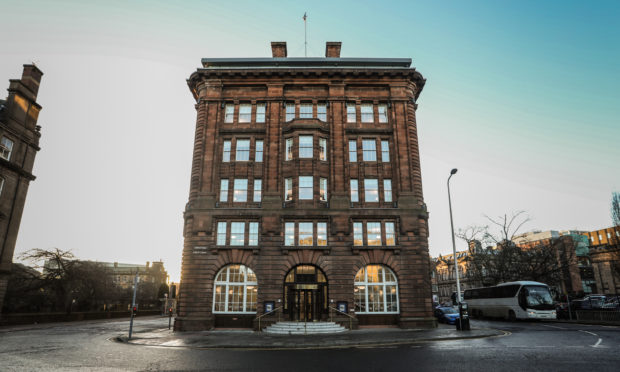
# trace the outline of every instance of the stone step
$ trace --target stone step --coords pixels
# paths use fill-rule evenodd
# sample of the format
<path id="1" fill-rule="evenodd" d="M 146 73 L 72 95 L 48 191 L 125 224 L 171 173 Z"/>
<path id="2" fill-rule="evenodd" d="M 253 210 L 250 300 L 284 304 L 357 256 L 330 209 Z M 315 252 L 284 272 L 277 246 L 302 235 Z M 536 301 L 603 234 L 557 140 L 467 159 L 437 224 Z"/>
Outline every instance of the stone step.
<path id="1" fill-rule="evenodd" d="M 347 329 L 333 322 L 310 322 L 306 323 L 300 322 L 278 322 L 264 329 L 264 332 L 276 334 L 319 334 L 338 333 L 347 331 Z"/>

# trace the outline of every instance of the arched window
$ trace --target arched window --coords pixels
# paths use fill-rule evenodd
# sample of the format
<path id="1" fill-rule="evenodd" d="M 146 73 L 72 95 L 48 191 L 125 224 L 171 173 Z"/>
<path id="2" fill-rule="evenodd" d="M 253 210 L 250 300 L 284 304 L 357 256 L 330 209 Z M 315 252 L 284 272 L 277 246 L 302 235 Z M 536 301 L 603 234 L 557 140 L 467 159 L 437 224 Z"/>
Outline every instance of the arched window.
<path id="1" fill-rule="evenodd" d="M 356 275 L 354 283 L 355 313 L 399 313 L 398 289 L 398 285 L 396 277 L 390 269 L 381 265 L 368 265 L 358 271 Z"/>
<path id="2" fill-rule="evenodd" d="M 216 276 L 214 288 L 213 313 L 256 313 L 257 303 L 257 281 L 255 273 L 249 268 L 243 265 L 228 265 L 221 270 Z"/>

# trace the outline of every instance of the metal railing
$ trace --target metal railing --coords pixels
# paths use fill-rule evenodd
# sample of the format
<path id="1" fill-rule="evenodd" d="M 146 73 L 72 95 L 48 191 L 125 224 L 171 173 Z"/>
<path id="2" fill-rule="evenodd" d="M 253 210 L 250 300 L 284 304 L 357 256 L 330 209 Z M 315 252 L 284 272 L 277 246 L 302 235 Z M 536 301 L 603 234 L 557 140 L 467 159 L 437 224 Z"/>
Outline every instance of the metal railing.
<path id="1" fill-rule="evenodd" d="M 349 330 L 352 330 L 352 320 L 356 318 L 350 315 L 345 312 L 339 310 L 333 307 L 329 306 L 328 308 L 331 310 L 333 310 L 346 316 L 349 318 L 349 324 L 350 322 Z M 334 312 L 330 311 L 330 321 L 333 321 L 333 313 Z"/>
<path id="2" fill-rule="evenodd" d="M 258 320 L 258 328 L 259 332 L 262 332 L 261 323 L 261 318 L 263 318 L 265 316 L 273 313 L 280 309 L 282 309 L 282 306 L 280 306 L 276 308 L 255 318 L 255 320 Z M 281 313 L 279 311 L 278 313 L 278 322 L 280 321 L 280 317 Z"/>

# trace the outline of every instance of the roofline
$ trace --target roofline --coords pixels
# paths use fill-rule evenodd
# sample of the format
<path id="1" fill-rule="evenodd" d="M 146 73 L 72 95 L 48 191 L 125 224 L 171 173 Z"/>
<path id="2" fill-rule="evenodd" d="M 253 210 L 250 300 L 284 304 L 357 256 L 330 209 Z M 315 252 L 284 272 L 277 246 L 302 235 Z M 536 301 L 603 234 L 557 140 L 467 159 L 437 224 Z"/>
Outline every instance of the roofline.
<path id="1" fill-rule="evenodd" d="M 270 69 L 279 68 L 350 68 L 377 68 L 381 69 L 400 68 L 410 68 L 412 61 L 410 58 L 321 58 L 294 57 L 290 58 L 201 58 L 202 65 L 206 69 L 245 69 L 250 68 L 255 69 L 266 68 Z"/>

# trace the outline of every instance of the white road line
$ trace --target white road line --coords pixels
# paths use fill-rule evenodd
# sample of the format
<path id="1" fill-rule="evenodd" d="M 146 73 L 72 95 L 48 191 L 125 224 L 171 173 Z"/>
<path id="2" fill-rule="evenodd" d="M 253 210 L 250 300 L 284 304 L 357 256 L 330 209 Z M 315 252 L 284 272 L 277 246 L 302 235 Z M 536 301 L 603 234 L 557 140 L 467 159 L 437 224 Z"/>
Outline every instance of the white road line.
<path id="1" fill-rule="evenodd" d="M 598 337 L 598 335 L 594 333 L 589 331 L 579 330 L 580 332 L 587 333 L 594 336 Z"/>
<path id="2" fill-rule="evenodd" d="M 543 324 L 543 326 L 553 328 L 565 330 L 568 328 L 566 328 L 556 326 L 548 325 Z"/>
<path id="3" fill-rule="evenodd" d="M 595 347 L 595 348 L 599 346 L 602 341 L 602 340 L 600 337 L 597 342 L 595 342 L 597 343 L 591 346 L 594 347 Z"/>
<path id="4" fill-rule="evenodd" d="M 580 332 L 587 333 L 594 336 L 599 337 L 597 341 L 594 345 L 589 345 L 596 348 L 597 346 L 598 348 L 602 341 L 602 339 L 596 333 L 590 332 L 589 331 L 579 330 Z"/>

